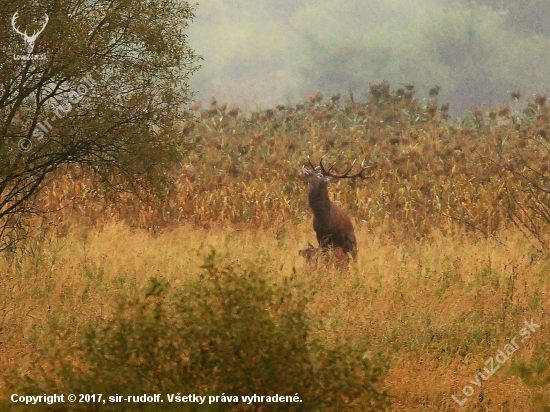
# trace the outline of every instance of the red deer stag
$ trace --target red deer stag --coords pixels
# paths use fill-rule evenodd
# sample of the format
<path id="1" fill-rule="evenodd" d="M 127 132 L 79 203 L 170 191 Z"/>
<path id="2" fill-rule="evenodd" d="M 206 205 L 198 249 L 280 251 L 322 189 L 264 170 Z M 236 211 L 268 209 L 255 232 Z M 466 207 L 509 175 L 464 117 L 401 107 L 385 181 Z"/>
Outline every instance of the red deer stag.
<path id="1" fill-rule="evenodd" d="M 309 168 L 303 165 L 302 171 L 308 178 L 309 188 L 308 203 L 313 213 L 313 225 L 319 245 L 319 251 L 324 252 L 332 249 L 339 261 L 343 256 L 346 261 L 349 253 L 355 259 L 357 255 L 357 244 L 353 226 L 349 215 L 339 206 L 331 201 L 328 193 L 327 184 L 345 178 L 366 178 L 362 175 L 370 167 L 364 167 L 362 162 L 360 171 L 354 174 L 349 174 L 356 161 L 342 174 L 332 174 L 333 165 L 326 171 L 321 160 L 318 167 L 314 167 L 308 155 Z M 315 255 L 315 248 L 311 245 L 306 249 L 299 254 L 307 259 Z"/>

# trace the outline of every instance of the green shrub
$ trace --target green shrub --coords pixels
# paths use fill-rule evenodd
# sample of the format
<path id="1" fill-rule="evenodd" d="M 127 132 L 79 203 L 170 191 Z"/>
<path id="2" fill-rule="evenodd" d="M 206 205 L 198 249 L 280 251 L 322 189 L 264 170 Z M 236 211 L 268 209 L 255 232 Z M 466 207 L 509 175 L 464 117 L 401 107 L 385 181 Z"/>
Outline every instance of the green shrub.
<path id="1" fill-rule="evenodd" d="M 548 386 L 550 383 L 550 366 L 547 359 L 542 358 L 537 360 L 528 364 L 524 359 L 520 359 L 513 362 L 511 366 L 511 372 L 519 376 L 523 382 L 531 391 L 530 399 L 532 404 L 536 409 L 535 410 L 543 412 L 550 412 L 550 397 L 548 394 Z"/>
<path id="2" fill-rule="evenodd" d="M 347 344 L 331 347 L 313 334 L 305 308 L 307 300 L 293 284 L 273 285 L 261 268 L 242 269 L 230 264 L 223 265 L 213 251 L 206 259 L 199 281 L 187 283 L 183 288 L 173 288 L 164 280 L 152 279 L 142 298 L 122 301 L 114 318 L 101 325 L 90 325 L 76 345 L 58 330 L 52 330 L 50 345 L 35 360 L 41 367 L 28 373 L 15 372 L 11 390 L 21 395 L 36 395 L 59 393 L 103 394 L 106 404 L 87 403 L 39 405 L 28 406 L 34 410 L 171 410 L 299 410 L 381 410 L 386 405 L 387 397 L 381 388 L 384 369 L 365 357 L 365 349 Z M 163 406 L 153 403 L 109 403 L 107 396 L 157 394 L 162 394 Z M 301 403 L 243 403 L 241 396 L 267 396 L 280 395 L 299 396 Z M 167 394 L 207 396 L 204 405 L 168 402 Z M 239 402 L 218 402 L 208 405 L 208 395 L 238 397 Z"/>

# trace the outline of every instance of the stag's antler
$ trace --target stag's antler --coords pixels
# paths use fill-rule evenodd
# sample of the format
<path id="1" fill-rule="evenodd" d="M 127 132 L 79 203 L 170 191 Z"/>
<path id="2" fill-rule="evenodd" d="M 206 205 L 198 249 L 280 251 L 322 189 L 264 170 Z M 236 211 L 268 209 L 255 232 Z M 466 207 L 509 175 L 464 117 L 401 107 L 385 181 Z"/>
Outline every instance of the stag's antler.
<path id="1" fill-rule="evenodd" d="M 310 165 L 313 170 L 321 170 L 322 175 L 338 179 L 345 178 L 354 178 L 358 177 L 362 179 L 367 178 L 362 174 L 373 166 L 364 166 L 364 159 L 360 166 L 361 170 L 353 175 L 349 175 L 349 173 L 353 168 L 357 160 L 354 160 L 350 167 L 346 171 L 346 172 L 340 175 L 337 175 L 331 172 L 335 165 L 330 166 L 328 170 L 325 170 L 322 162 L 323 156 L 320 160 L 319 167 L 314 167 L 311 161 L 308 155 L 308 161 Z"/>
<path id="2" fill-rule="evenodd" d="M 27 44 L 27 50 L 28 54 L 31 54 L 34 48 L 34 44 L 38 36 L 45 28 L 49 20 L 48 14 L 45 14 L 45 21 L 41 29 L 35 31 L 30 37 L 26 32 L 22 32 L 16 27 L 15 22 L 19 15 L 17 11 L 13 15 L 11 22 L 12 22 L 12 26 L 15 32 L 22 36 Z"/>

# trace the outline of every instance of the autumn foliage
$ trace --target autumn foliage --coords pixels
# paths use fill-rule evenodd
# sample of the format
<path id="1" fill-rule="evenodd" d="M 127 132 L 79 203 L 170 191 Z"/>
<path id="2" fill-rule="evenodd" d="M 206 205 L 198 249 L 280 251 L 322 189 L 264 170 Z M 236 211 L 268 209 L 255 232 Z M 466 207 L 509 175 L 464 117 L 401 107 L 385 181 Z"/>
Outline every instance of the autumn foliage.
<path id="1" fill-rule="evenodd" d="M 114 217 L 137 227 L 157 230 L 189 221 L 202 228 L 219 222 L 267 227 L 278 221 L 300 222 L 308 213 L 306 181 L 299 175 L 300 166 L 306 163 L 308 154 L 326 155 L 328 160 L 350 164 L 353 159 L 362 159 L 371 167 L 368 179 L 341 183 L 331 187 L 331 197 L 345 207 L 357 221 L 363 221 L 372 228 L 387 224 L 404 227 L 411 236 L 421 238 L 435 229 L 450 233 L 473 230 L 491 236 L 500 229 L 516 225 L 545 245 L 544 231 L 550 219 L 548 199 L 550 147 L 550 109 L 543 95 L 522 105 L 516 101 L 485 113 L 479 110 L 461 119 L 449 119 L 448 106 L 438 104 L 436 89 L 426 105 L 414 98 L 412 86 L 391 90 L 388 83 L 370 85 L 369 99 L 363 102 L 342 99 L 338 94 L 326 100 L 319 92 L 305 103 L 244 114 L 214 101 L 208 109 L 195 106 L 197 117 L 180 125 L 191 148 L 182 164 L 169 171 L 172 181 L 161 200 L 137 203 L 129 196 L 105 203 L 93 180 L 79 178 L 79 169 L 70 168 L 55 181 L 43 199 L 47 205 L 69 205 L 62 213 L 78 216 L 86 222 L 97 224 Z"/>

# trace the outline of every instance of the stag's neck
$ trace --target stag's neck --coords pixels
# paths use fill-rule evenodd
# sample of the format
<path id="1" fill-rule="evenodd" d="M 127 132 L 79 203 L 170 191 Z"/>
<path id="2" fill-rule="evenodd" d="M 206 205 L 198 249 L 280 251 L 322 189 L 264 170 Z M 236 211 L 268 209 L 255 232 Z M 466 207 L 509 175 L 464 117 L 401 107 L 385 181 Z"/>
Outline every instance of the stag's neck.
<path id="1" fill-rule="evenodd" d="M 309 190 L 308 201 L 309 206 L 316 217 L 321 220 L 325 220 L 330 216 L 331 202 L 329 198 L 326 187 L 319 190 Z"/>

